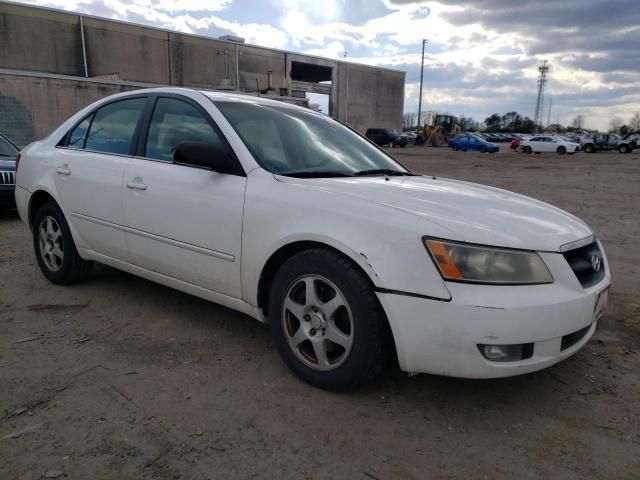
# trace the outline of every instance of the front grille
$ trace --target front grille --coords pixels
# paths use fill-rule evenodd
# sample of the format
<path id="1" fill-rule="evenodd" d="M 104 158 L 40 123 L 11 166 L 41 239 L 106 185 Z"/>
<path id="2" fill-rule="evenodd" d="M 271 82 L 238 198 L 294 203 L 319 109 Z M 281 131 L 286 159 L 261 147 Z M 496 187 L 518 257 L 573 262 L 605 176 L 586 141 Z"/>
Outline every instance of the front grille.
<path id="1" fill-rule="evenodd" d="M 582 329 L 567 335 L 563 336 L 561 340 L 561 350 L 565 350 L 571 347 L 576 344 L 587 334 L 591 327 L 590 325 Z"/>
<path id="2" fill-rule="evenodd" d="M 0 185 L 15 185 L 15 172 L 11 171 L 0 171 Z"/>
<path id="3" fill-rule="evenodd" d="M 585 289 L 598 283 L 605 276 L 605 268 L 603 256 L 596 241 L 588 245 L 569 251 L 562 253 L 581 284 Z"/>

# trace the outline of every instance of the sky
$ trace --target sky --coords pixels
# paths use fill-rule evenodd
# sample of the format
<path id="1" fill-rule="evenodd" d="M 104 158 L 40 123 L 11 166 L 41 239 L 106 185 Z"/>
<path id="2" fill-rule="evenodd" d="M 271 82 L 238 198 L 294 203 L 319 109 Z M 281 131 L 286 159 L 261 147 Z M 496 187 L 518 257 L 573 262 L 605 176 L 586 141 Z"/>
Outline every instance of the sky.
<path id="1" fill-rule="evenodd" d="M 585 115 L 587 128 L 606 130 L 611 118 L 618 117 L 627 122 L 634 112 L 640 111 L 640 6 L 637 0 L 451 0 L 426 1 L 404 0 L 31 0 L 23 2 L 207 36 L 234 34 L 245 38 L 248 43 L 341 59 L 345 56 L 351 61 L 406 71 L 405 112 L 416 112 L 418 103 L 422 39 L 427 39 L 425 53 L 423 110 L 434 110 L 472 117 L 479 122 L 493 113 L 515 111 L 533 118 L 536 104 L 538 65 L 541 60 L 549 61 L 550 72 L 547 86 L 544 119 L 548 118 L 548 100 L 552 98 L 551 123 L 569 124 L 576 115 Z"/>

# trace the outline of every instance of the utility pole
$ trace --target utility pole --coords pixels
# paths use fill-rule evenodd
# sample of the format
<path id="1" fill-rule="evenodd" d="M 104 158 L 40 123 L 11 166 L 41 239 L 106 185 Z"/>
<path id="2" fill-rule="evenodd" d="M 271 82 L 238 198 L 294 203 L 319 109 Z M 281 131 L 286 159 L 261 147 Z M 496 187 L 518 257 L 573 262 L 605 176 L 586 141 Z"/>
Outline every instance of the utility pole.
<path id="1" fill-rule="evenodd" d="M 552 97 L 550 97 L 549 100 L 549 105 L 548 116 L 547 127 L 551 126 L 550 125 L 551 112 L 552 104 Z"/>
<path id="2" fill-rule="evenodd" d="M 421 110 L 422 106 L 423 80 L 424 64 L 424 57 L 425 47 L 427 40 L 423 38 L 422 45 L 422 52 L 421 73 L 420 80 L 419 103 L 418 113 L 417 126 L 417 134 L 420 134 Z"/>
<path id="3" fill-rule="evenodd" d="M 538 70 L 539 70 L 538 85 L 538 93 L 536 105 L 536 109 L 534 119 L 535 124 L 537 129 L 541 129 L 543 122 L 543 111 L 544 93 L 546 85 L 548 80 L 547 77 L 549 70 L 549 66 L 547 60 L 545 60 L 540 63 Z"/>

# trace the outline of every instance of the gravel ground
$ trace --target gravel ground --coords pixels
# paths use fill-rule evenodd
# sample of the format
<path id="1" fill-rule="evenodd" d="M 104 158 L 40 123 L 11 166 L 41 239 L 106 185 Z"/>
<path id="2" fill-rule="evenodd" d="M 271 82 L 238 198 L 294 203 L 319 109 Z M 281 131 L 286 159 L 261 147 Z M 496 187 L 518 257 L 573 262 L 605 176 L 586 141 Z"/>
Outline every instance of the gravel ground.
<path id="1" fill-rule="evenodd" d="M 557 205 L 585 219 L 602 238 L 611 264 L 613 283 L 609 307 L 589 345 L 573 357 L 545 371 L 509 379 L 474 381 L 423 375 L 409 377 L 393 368 L 371 385 L 349 394 L 328 393 L 299 382 L 280 361 L 266 326 L 232 311 L 106 267 L 96 268 L 89 282 L 67 288 L 49 284 L 36 268 L 28 229 L 10 212 L 0 213 L 0 452 L 0 479 L 72 478 L 76 479 L 351 478 L 358 479 L 489 478 L 638 479 L 640 475 L 640 155 L 603 154 L 570 156 L 497 154 L 488 155 L 409 147 L 390 151 L 416 172 L 486 183 L 532 196 Z"/>

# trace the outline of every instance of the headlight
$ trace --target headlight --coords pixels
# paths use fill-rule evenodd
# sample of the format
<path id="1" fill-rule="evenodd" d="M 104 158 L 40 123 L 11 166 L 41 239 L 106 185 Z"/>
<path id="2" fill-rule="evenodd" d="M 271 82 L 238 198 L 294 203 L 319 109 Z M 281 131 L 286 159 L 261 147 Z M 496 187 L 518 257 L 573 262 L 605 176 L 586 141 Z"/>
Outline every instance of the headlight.
<path id="1" fill-rule="evenodd" d="M 445 280 L 450 281 L 489 284 L 516 285 L 553 283 L 553 278 L 546 265 L 536 252 L 493 247 L 488 247 L 425 237 L 423 240 L 428 252 Z"/>

